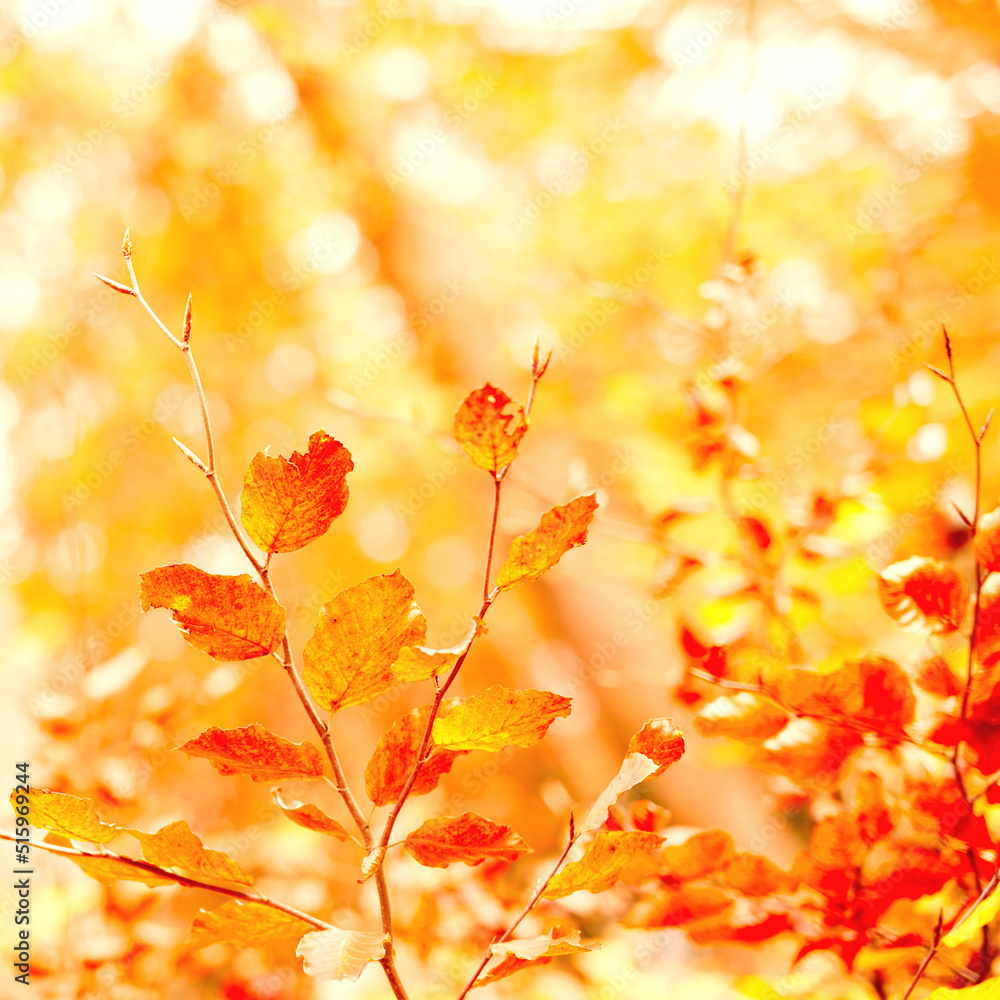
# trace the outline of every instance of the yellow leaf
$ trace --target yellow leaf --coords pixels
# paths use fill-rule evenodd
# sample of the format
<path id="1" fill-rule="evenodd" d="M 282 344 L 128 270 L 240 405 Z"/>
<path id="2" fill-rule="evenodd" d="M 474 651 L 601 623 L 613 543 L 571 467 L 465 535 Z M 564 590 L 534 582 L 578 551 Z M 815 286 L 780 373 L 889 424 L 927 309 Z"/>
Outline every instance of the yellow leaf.
<path id="1" fill-rule="evenodd" d="M 31 825 L 54 832 L 69 839 L 98 844 L 110 843 L 118 831 L 115 826 L 102 823 L 92 800 L 33 786 L 30 791 L 26 817 Z M 17 803 L 18 797 L 24 797 L 18 791 L 11 792 L 10 800 L 15 812 L 24 806 Z"/>
<path id="2" fill-rule="evenodd" d="M 572 548 L 583 545 L 587 541 L 588 530 L 598 506 L 595 494 L 576 498 L 566 505 L 554 507 L 542 515 L 539 526 L 527 534 L 514 539 L 507 559 L 501 568 L 497 580 L 497 586 L 502 590 L 539 579 L 545 572 L 551 568 Z"/>
<path id="3" fill-rule="evenodd" d="M 611 888 L 621 880 L 638 885 L 652 877 L 663 867 L 656 854 L 665 841 L 654 833 L 635 831 L 611 831 L 601 830 L 582 858 L 568 864 L 551 879 L 544 893 L 545 898 L 555 899 L 583 890 L 595 893 Z"/>
<path id="4" fill-rule="evenodd" d="M 967 941 L 978 934 L 981 929 L 991 923 L 1000 913 L 1000 886 L 997 886 L 986 898 L 981 901 L 949 932 L 943 937 L 942 942 L 946 947 L 954 947 Z"/>
<path id="5" fill-rule="evenodd" d="M 555 718 L 569 715 L 572 699 L 547 692 L 509 689 L 496 685 L 489 688 L 481 695 L 459 700 L 446 716 L 436 719 L 432 731 L 434 745 L 447 750 L 477 750 L 498 751 L 507 746 L 530 747 L 542 739 Z"/>
<path id="6" fill-rule="evenodd" d="M 253 885 L 253 878 L 224 852 L 206 849 L 198 837 L 193 834 L 186 822 L 180 821 L 164 826 L 154 835 L 135 830 L 126 831 L 141 842 L 144 858 L 151 863 L 166 868 L 176 868 L 210 878 L 245 885 Z"/>
<path id="7" fill-rule="evenodd" d="M 347 706 L 361 704 L 377 697 L 397 684 L 392 668 L 403 647 L 420 645 L 426 639 L 426 621 L 414 601 L 414 586 L 397 571 L 391 575 L 377 576 L 345 590 L 323 606 L 314 633 L 305 645 L 303 679 L 317 702 L 325 710 L 337 711 Z"/>
<path id="8" fill-rule="evenodd" d="M 201 911 L 191 923 L 191 934 L 196 946 L 201 947 L 220 942 L 226 942 L 240 948 L 256 947 L 262 943 L 299 937 L 314 929 L 312 925 L 280 910 L 257 902 L 244 902 L 233 898 L 210 912 Z"/>
<path id="9" fill-rule="evenodd" d="M 157 887 L 176 883 L 170 877 L 162 877 L 124 859 L 97 855 L 75 856 L 66 856 L 79 866 L 87 875 L 105 884 L 109 884 L 118 879 L 139 882 L 150 887 Z"/>

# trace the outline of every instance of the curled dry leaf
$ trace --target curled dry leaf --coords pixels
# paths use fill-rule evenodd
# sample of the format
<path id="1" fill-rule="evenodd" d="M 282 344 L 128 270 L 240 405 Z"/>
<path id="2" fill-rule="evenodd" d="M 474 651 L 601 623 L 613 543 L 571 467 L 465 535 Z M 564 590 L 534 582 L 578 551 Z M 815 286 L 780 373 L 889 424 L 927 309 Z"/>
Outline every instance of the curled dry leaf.
<path id="1" fill-rule="evenodd" d="M 141 575 L 140 602 L 144 613 L 154 606 L 171 610 L 183 636 L 192 645 L 217 659 L 239 661 L 268 655 L 280 646 L 285 633 L 286 610 L 247 575 L 229 576 L 210 574 L 188 564 L 162 566 Z"/>
<path id="2" fill-rule="evenodd" d="M 305 645 L 303 679 L 317 703 L 325 710 L 334 711 L 374 699 L 398 684 L 392 669 L 403 647 L 420 645 L 426 639 L 426 621 L 414 600 L 414 586 L 397 570 L 393 574 L 374 577 L 343 591 L 323 606 L 312 636 Z"/>
<path id="3" fill-rule="evenodd" d="M 635 885 L 643 883 L 656 875 L 663 868 L 658 853 L 664 842 L 662 838 L 652 833 L 637 831 L 613 831 L 601 830 L 582 858 L 568 864 L 551 879 L 544 893 L 545 898 L 557 899 L 578 891 L 603 892 L 621 881 Z"/>
<path id="4" fill-rule="evenodd" d="M 397 801 L 415 764 L 430 711 L 430 706 L 421 706 L 395 721 L 388 731 L 382 734 L 365 771 L 365 783 L 367 795 L 376 806 L 383 806 Z M 434 748 L 418 774 L 410 793 L 414 795 L 427 794 L 437 786 L 442 775 L 450 771 L 455 759 L 469 751 Z M 445 716 L 459 699 L 445 699 L 439 711 Z"/>
<path id="5" fill-rule="evenodd" d="M 339 841 L 345 841 L 353 839 L 349 833 L 343 825 L 330 817 L 315 805 L 302 803 L 294 800 L 286 803 L 281 796 L 281 790 L 274 787 L 271 791 L 272 798 L 276 805 L 287 818 L 294 823 L 304 828 L 330 836 Z"/>
<path id="6" fill-rule="evenodd" d="M 442 868 L 456 862 L 462 862 L 471 867 L 490 859 L 512 862 L 532 850 L 510 826 L 495 823 L 472 812 L 467 812 L 457 817 L 446 816 L 433 818 L 425 822 L 405 838 L 404 847 L 417 862 L 427 867 Z"/>
<path id="7" fill-rule="evenodd" d="M 274 458 L 258 451 L 245 472 L 241 500 L 241 522 L 252 540 L 266 552 L 290 552 L 301 548 L 327 531 L 332 523 L 345 509 L 349 495 L 346 476 L 354 467 L 352 458 L 345 446 L 320 430 L 310 436 L 306 453 L 293 452 L 289 460 L 281 456 Z"/>
<path id="8" fill-rule="evenodd" d="M 540 741 L 556 718 L 568 716 L 572 699 L 544 691 L 509 689 L 495 684 L 480 695 L 458 700 L 446 715 L 435 720 L 432 732 L 434 745 L 449 751 L 474 750 L 499 751 L 508 746 L 527 748 Z"/>
<path id="9" fill-rule="evenodd" d="M 190 930 L 195 947 L 204 947 L 221 941 L 241 948 L 259 947 L 262 943 L 299 938 L 313 929 L 312 925 L 280 910 L 257 902 L 248 902 L 232 899 L 211 911 L 202 911 L 193 919 Z"/>
<path id="10" fill-rule="evenodd" d="M 323 758 L 318 748 L 309 742 L 295 743 L 274 734 L 258 724 L 228 730 L 213 727 L 177 748 L 192 757 L 204 757 L 220 775 L 249 774 L 255 782 L 317 779 L 323 776 Z"/>
<path id="11" fill-rule="evenodd" d="M 644 781 L 660 775 L 666 768 L 680 758 L 684 751 L 684 743 L 681 731 L 670 718 L 652 720 L 630 741 L 629 750 L 617 774 L 601 794 L 579 828 L 579 833 L 586 833 L 603 825 L 607 819 L 609 809 L 625 791 Z M 645 750 L 656 755 L 654 760 L 639 750 Z"/>
<path id="12" fill-rule="evenodd" d="M 974 539 L 974 549 L 977 561 L 983 568 L 989 572 L 1000 570 L 1000 507 L 982 516 L 979 521 Z"/>
<path id="13" fill-rule="evenodd" d="M 587 540 L 588 530 L 598 506 L 595 494 L 578 497 L 564 506 L 556 506 L 543 514 L 539 526 L 527 534 L 513 540 L 509 554 L 498 575 L 497 585 L 501 590 L 510 589 L 520 584 L 537 580 L 557 563 L 572 548 L 583 545 Z"/>
<path id="14" fill-rule="evenodd" d="M 334 927 L 327 930 L 308 933 L 300 940 L 295 953 L 304 959 L 303 972 L 321 981 L 334 980 L 357 980 L 369 962 L 379 960 L 385 956 L 385 935 L 372 932 L 350 931 Z"/>
<path id="15" fill-rule="evenodd" d="M 488 383 L 481 388 L 470 393 L 459 406 L 454 419 L 454 432 L 457 441 L 477 466 L 497 476 L 517 455 L 519 444 L 527 429 L 527 419 L 522 405 L 512 399 L 502 390 Z"/>
<path id="16" fill-rule="evenodd" d="M 703 706 L 694 720 L 695 727 L 702 736 L 709 737 L 720 735 L 742 740 L 765 740 L 781 731 L 788 721 L 788 715 L 772 701 L 753 692 L 739 692 L 734 695 L 720 697 Z"/>
<path id="17" fill-rule="evenodd" d="M 185 821 L 178 821 L 162 828 L 153 835 L 131 829 L 126 831 L 140 841 L 145 859 L 151 863 L 166 868 L 178 868 L 202 877 L 235 883 L 245 886 L 253 885 L 253 877 L 247 873 L 225 852 L 206 849 Z"/>
<path id="18" fill-rule="evenodd" d="M 398 683 L 411 683 L 430 679 L 453 667 L 461 655 L 467 651 L 475 638 L 486 633 L 487 627 L 480 619 L 475 618 L 469 631 L 463 639 L 454 646 L 443 649 L 435 649 L 423 646 L 411 646 L 402 648 L 396 661 L 392 667 L 392 672 Z"/>
<path id="19" fill-rule="evenodd" d="M 117 828 L 101 821 L 92 800 L 33 786 L 29 793 L 28 813 L 26 817 L 31 825 L 41 829 L 46 829 L 69 839 L 96 844 L 109 843 L 117 834 Z M 12 807 L 18 808 L 16 800 L 18 794 L 15 788 L 10 797 Z"/>
<path id="20" fill-rule="evenodd" d="M 599 942 L 581 943 L 580 930 L 573 930 L 569 935 L 557 938 L 546 936 L 491 945 L 490 952 L 495 957 L 504 956 L 503 960 L 491 968 L 474 983 L 474 987 L 486 986 L 526 968 L 547 964 L 556 957 L 596 950 L 602 946 Z"/>
<path id="21" fill-rule="evenodd" d="M 951 564 L 923 557 L 913 557 L 890 566 L 878 576 L 878 589 L 883 606 L 889 615 L 904 629 L 932 634 L 945 634 L 956 631 L 961 625 L 969 600 L 969 587 L 965 579 Z"/>

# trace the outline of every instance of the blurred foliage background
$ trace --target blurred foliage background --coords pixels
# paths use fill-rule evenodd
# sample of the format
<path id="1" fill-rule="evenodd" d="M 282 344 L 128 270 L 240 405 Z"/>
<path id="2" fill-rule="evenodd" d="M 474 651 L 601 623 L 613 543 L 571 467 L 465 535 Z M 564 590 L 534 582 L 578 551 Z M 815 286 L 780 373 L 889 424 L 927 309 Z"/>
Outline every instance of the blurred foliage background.
<path id="1" fill-rule="evenodd" d="M 215 573 L 246 571 L 207 485 L 170 440 L 202 450 L 199 410 L 180 358 L 134 302 L 99 285 L 90 272 L 125 277 L 119 247 L 129 225 L 141 289 L 175 332 L 193 291 L 195 351 L 209 395 L 222 479 L 235 504 L 244 468 L 257 450 L 288 453 L 321 426 L 347 444 L 356 462 L 348 511 L 320 543 L 276 562 L 275 579 L 301 648 L 321 604 L 347 585 L 398 567 L 413 581 L 436 643 L 456 640 L 479 605 L 492 490 L 451 441 L 451 415 L 464 394 L 487 379 L 524 398 L 534 337 L 554 353 L 501 514 L 499 551 L 550 505 L 596 488 L 602 506 L 589 543 L 538 584 L 503 599 L 459 686 L 467 693 L 494 681 L 574 695 L 574 713 L 534 752 L 460 762 L 439 793 L 409 803 L 408 820 L 469 807 L 511 823 L 538 852 L 554 850 L 570 806 L 594 796 L 616 769 L 628 736 L 653 713 L 685 719 L 683 622 L 705 643 L 741 643 L 790 658 L 820 665 L 873 647 L 895 656 L 917 648 L 878 608 L 872 570 L 916 552 L 948 559 L 965 536 L 950 501 L 971 503 L 971 450 L 951 395 L 921 367 L 941 360 L 940 324 L 949 325 L 966 399 L 980 421 L 997 393 L 1000 201 L 1000 10 L 987 0 L 751 0 L 711 3 L 629 0 L 377 0 L 371 3 L 42 0 L 4 5 L 0 76 L 0 314 L 5 385 L 0 389 L 3 739 L 7 760 L 30 759 L 33 782 L 93 797 L 109 820 L 150 830 L 183 816 L 209 846 L 228 849 L 280 898 L 368 926 L 375 895 L 354 885 L 359 857 L 317 849 L 311 834 L 277 820 L 264 789 L 168 751 L 205 728 L 261 722 L 293 740 L 308 737 L 308 724 L 274 662 L 219 666 L 183 643 L 165 613 L 139 615 L 137 574 L 156 565 L 187 560 Z M 47 863 L 35 900 L 40 987 L 57 996 L 340 996 L 292 974 L 294 958 L 183 949 L 186 921 L 211 900 L 186 891 L 102 888 L 62 862 Z M 687 728 L 690 754 L 648 793 L 670 809 L 679 828 L 721 824 L 742 844 L 786 862 L 808 829 L 808 814 L 775 824 L 782 786 Z M 582 997 L 619 975 L 630 997 L 658 993 L 668 969 L 673 996 L 728 996 L 737 974 L 781 975 L 789 950 L 693 949 L 679 932 L 660 932 L 639 959 L 635 932 L 606 931 L 606 948 L 581 962 L 594 979 L 519 979 L 521 993 Z M 464 912 L 493 905 L 466 872 L 427 872 L 404 858 L 390 869 L 403 926 L 433 897 L 439 938 L 403 953 L 404 969 L 427 957 L 442 981 L 425 995 L 453 995 L 448 963 L 466 967 Z M 336 718 L 335 735 L 356 785 L 379 733 L 423 696 L 412 692 Z M 998 493 L 997 438 L 984 445 L 986 510 Z M 349 995 L 383 995 L 378 969 Z M 743 516 L 766 543 L 748 553 Z M 603 903 L 577 910 L 599 930 Z M 833 961 L 800 982 L 837 973 Z"/>

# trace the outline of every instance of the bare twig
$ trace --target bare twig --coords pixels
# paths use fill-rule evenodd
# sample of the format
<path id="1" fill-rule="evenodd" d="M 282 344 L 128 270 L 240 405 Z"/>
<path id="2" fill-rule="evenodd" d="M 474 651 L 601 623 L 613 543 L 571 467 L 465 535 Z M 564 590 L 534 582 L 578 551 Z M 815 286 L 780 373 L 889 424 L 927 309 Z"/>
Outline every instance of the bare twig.
<path id="1" fill-rule="evenodd" d="M 492 946 L 508 941 L 518 926 L 530 913 L 538 903 L 552 879 L 558 873 L 578 838 L 575 829 L 575 821 L 571 812 L 569 827 L 569 838 L 566 846 L 550 873 L 537 887 L 531 898 L 518 916 L 509 926 L 503 935 L 493 941 L 485 956 L 456 1000 L 463 1000 L 474 986 L 480 975 L 492 956 Z"/>

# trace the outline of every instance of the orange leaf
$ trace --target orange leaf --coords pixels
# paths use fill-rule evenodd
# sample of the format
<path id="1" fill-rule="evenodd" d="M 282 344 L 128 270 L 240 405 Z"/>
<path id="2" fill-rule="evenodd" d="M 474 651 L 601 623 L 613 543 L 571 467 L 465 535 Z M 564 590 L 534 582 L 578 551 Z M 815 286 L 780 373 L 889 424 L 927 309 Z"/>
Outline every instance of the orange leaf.
<path id="1" fill-rule="evenodd" d="M 734 901 L 724 890 L 708 886 L 681 885 L 665 888 L 642 899 L 629 915 L 625 923 L 631 927 L 674 927 L 709 918 L 720 920 L 734 909 Z"/>
<path id="2" fill-rule="evenodd" d="M 916 680 L 916 684 L 925 691 L 939 697 L 953 697 L 961 694 L 963 689 L 963 683 L 943 656 L 933 654 L 921 664 Z"/>
<path id="3" fill-rule="evenodd" d="M 430 707 L 423 706 L 396 720 L 388 731 L 382 734 L 365 772 L 365 782 L 367 795 L 376 806 L 383 806 L 397 801 L 416 762 L 422 736 L 428 720 Z M 450 771 L 456 758 L 469 752 L 465 750 L 455 751 L 436 748 L 421 769 L 411 791 L 412 795 L 427 794 L 437 786 L 442 775 Z M 444 716 L 459 699 L 445 699 L 439 712 Z"/>
<path id="4" fill-rule="evenodd" d="M 709 737 L 722 735 L 741 740 L 767 739 L 781 731 L 788 721 L 788 715 L 770 700 L 751 692 L 740 692 L 731 696 L 721 696 L 702 707 L 694 722 L 695 727 L 702 736 Z"/>
<path id="5" fill-rule="evenodd" d="M 830 871 L 856 869 L 863 863 L 870 853 L 870 846 L 861 835 L 860 827 L 856 818 L 848 813 L 839 813 L 825 818 L 813 828 L 810 842 L 809 853 L 818 865 Z"/>
<path id="6" fill-rule="evenodd" d="M 687 881 L 701 878 L 726 866 L 736 855 L 732 837 L 721 830 L 715 829 L 695 834 L 682 843 L 665 847 L 662 853 L 664 875 L 675 881 Z"/>
<path id="7" fill-rule="evenodd" d="M 316 779 L 323 777 L 323 759 L 319 750 L 310 742 L 294 743 L 270 732 L 258 724 L 227 730 L 215 726 L 177 748 L 189 756 L 206 758 L 220 775 L 249 774 L 255 782 Z"/>
<path id="8" fill-rule="evenodd" d="M 956 631 L 962 624 L 969 598 L 969 587 L 964 577 L 950 564 L 922 557 L 914 557 L 890 566 L 878 577 L 879 594 L 886 612 L 905 629 L 933 634 L 945 634 Z"/>
<path id="9" fill-rule="evenodd" d="M 442 868 L 459 861 L 473 867 L 488 859 L 512 862 L 532 850 L 509 826 L 496 824 L 472 812 L 467 812 L 457 817 L 446 816 L 429 819 L 405 838 L 404 847 L 418 863 L 427 867 Z"/>
<path id="10" fill-rule="evenodd" d="M 303 972 L 321 981 L 336 980 L 347 980 L 356 981 L 370 961 L 382 959 L 385 953 L 385 936 L 379 933 L 343 930 L 335 927 L 328 930 L 311 932 L 303 936 L 295 953 L 304 959 Z"/>
<path id="11" fill-rule="evenodd" d="M 603 825 L 607 819 L 609 809 L 625 791 L 642 782 L 659 776 L 673 763 L 679 760 L 684 751 L 684 741 L 680 730 L 670 718 L 651 719 L 630 741 L 627 754 L 617 774 L 603 791 L 579 828 L 580 833 L 589 832 Z"/>
<path id="12" fill-rule="evenodd" d="M 171 610 L 183 636 L 192 645 L 217 659 L 237 661 L 269 655 L 281 644 L 285 631 L 285 609 L 247 575 L 229 576 L 209 574 L 189 564 L 162 566 L 141 575 L 140 603 L 144 612 L 153 607 L 163 607 Z"/>
<path id="13" fill-rule="evenodd" d="M 211 911 L 200 911 L 191 924 L 191 936 L 196 947 L 203 947 L 220 942 L 228 943 L 240 948 L 252 948 L 267 942 L 298 938 L 313 929 L 312 925 L 280 910 L 257 902 L 248 902 L 232 899 Z"/>
<path id="14" fill-rule="evenodd" d="M 457 440 L 476 466 L 490 472 L 495 476 L 507 466 L 518 455 L 518 446 L 527 429 L 527 419 L 521 404 L 513 400 L 502 390 L 488 383 L 483 387 L 470 393 L 459 406 L 454 419 L 454 432 Z"/>
<path id="15" fill-rule="evenodd" d="M 753 756 L 753 762 L 767 770 L 775 771 L 788 777 L 795 783 L 809 789 L 832 789 L 838 784 L 844 768 L 852 753 L 863 745 L 863 738 L 859 733 L 836 726 L 826 726 L 812 719 L 803 718 L 793 720 L 779 733 L 762 744 Z"/>
<path id="16" fill-rule="evenodd" d="M 520 584 L 536 580 L 555 565 L 572 548 L 583 545 L 587 540 L 588 529 L 598 506 L 595 495 L 577 497 L 567 505 L 554 507 L 542 515 L 539 526 L 527 534 L 514 539 L 507 559 L 499 571 L 496 584 L 501 590 L 510 589 Z"/>
<path id="17" fill-rule="evenodd" d="M 636 831 L 613 831 L 601 830 L 582 858 L 568 864 L 551 879 L 543 895 L 551 899 L 561 898 L 577 891 L 601 892 L 612 887 L 620 881 L 638 885 L 655 876 L 662 866 L 658 854 L 664 839 L 652 833 Z"/>
<path id="18" fill-rule="evenodd" d="M 894 827 L 894 822 L 884 799 L 882 779 L 874 772 L 867 771 L 860 774 L 856 791 L 856 811 L 861 835 L 867 843 L 873 843 L 890 833 Z"/>
<path id="19" fill-rule="evenodd" d="M 301 548 L 327 531 L 332 523 L 345 509 L 349 494 L 346 476 L 354 467 L 350 453 L 343 445 L 320 430 L 311 435 L 306 453 L 293 452 L 290 460 L 280 456 L 273 458 L 258 451 L 244 474 L 241 498 L 241 521 L 249 536 L 266 552 L 290 552 Z"/>
<path id="20" fill-rule="evenodd" d="M 115 837 L 117 830 L 115 826 L 106 824 L 101 821 L 92 800 L 33 786 L 29 793 L 28 813 L 26 817 L 31 825 L 41 829 L 47 829 L 69 839 L 98 844 L 108 843 Z M 15 789 L 10 796 L 11 805 L 17 813 L 18 807 L 16 800 L 19 793 Z"/>
<path id="21" fill-rule="evenodd" d="M 489 985 L 528 967 L 548 964 L 555 957 L 596 950 L 602 946 L 599 942 L 583 944 L 580 939 L 580 930 L 573 930 L 570 934 L 560 938 L 546 936 L 491 945 L 490 952 L 495 957 L 504 955 L 503 960 L 494 966 L 474 983 L 474 988 Z"/>
<path id="22" fill-rule="evenodd" d="M 989 572 L 1000 570 L 1000 508 L 981 516 L 974 539 L 974 549 L 977 561 Z"/>
<path id="23" fill-rule="evenodd" d="M 426 637 L 426 621 L 414 601 L 414 586 L 398 570 L 392 574 L 374 577 L 343 591 L 323 606 L 312 636 L 305 645 L 303 679 L 318 704 L 325 710 L 335 711 L 372 700 L 395 686 L 397 682 L 392 670 L 402 647 L 420 645 Z"/>
<path id="24" fill-rule="evenodd" d="M 627 755 L 639 753 L 656 763 L 658 768 L 651 778 L 659 777 L 668 767 L 680 760 L 686 748 L 680 728 L 668 717 L 649 720 L 639 732 L 633 735 L 628 746 Z"/>
<path id="25" fill-rule="evenodd" d="M 149 872 L 140 866 L 131 864 L 126 859 L 96 855 L 67 856 L 89 876 L 107 885 L 118 879 L 139 882 L 151 888 L 172 884 L 176 884 L 175 880 Z"/>
<path id="26" fill-rule="evenodd" d="M 473 750 L 499 751 L 507 746 L 530 747 L 542 739 L 555 718 L 569 715 L 572 699 L 544 691 L 508 689 L 495 684 L 480 695 L 459 700 L 445 717 L 436 718 L 432 732 L 433 744 L 450 751 Z"/>
<path id="27" fill-rule="evenodd" d="M 983 666 L 990 666 L 1000 660 L 1000 573 L 991 573 L 982 584 L 979 614 L 976 631 L 976 654 Z M 986 677 L 976 678 L 979 683 L 974 683 L 975 694 L 986 689 L 991 696 L 997 679 L 991 675 L 988 681 Z"/>
<path id="28" fill-rule="evenodd" d="M 762 897 L 780 893 L 794 892 L 798 885 L 798 880 L 793 876 L 785 872 L 765 857 L 749 853 L 740 853 L 733 858 L 719 874 L 720 879 L 725 886 L 746 897 Z"/>
<path id="29" fill-rule="evenodd" d="M 352 839 L 349 833 L 342 824 L 330 817 L 315 805 L 311 804 L 303 804 L 297 801 L 286 803 L 281 798 L 280 789 L 274 788 L 271 791 L 272 798 L 277 806 L 286 817 L 294 823 L 304 828 L 330 836 L 339 841 L 346 841 Z"/>
<path id="30" fill-rule="evenodd" d="M 185 821 L 178 821 L 162 828 L 154 835 L 135 830 L 126 831 L 140 841 L 145 859 L 151 863 L 166 868 L 177 868 L 211 878 L 251 886 L 254 879 L 224 852 L 206 849 L 198 837 L 194 835 Z"/>

